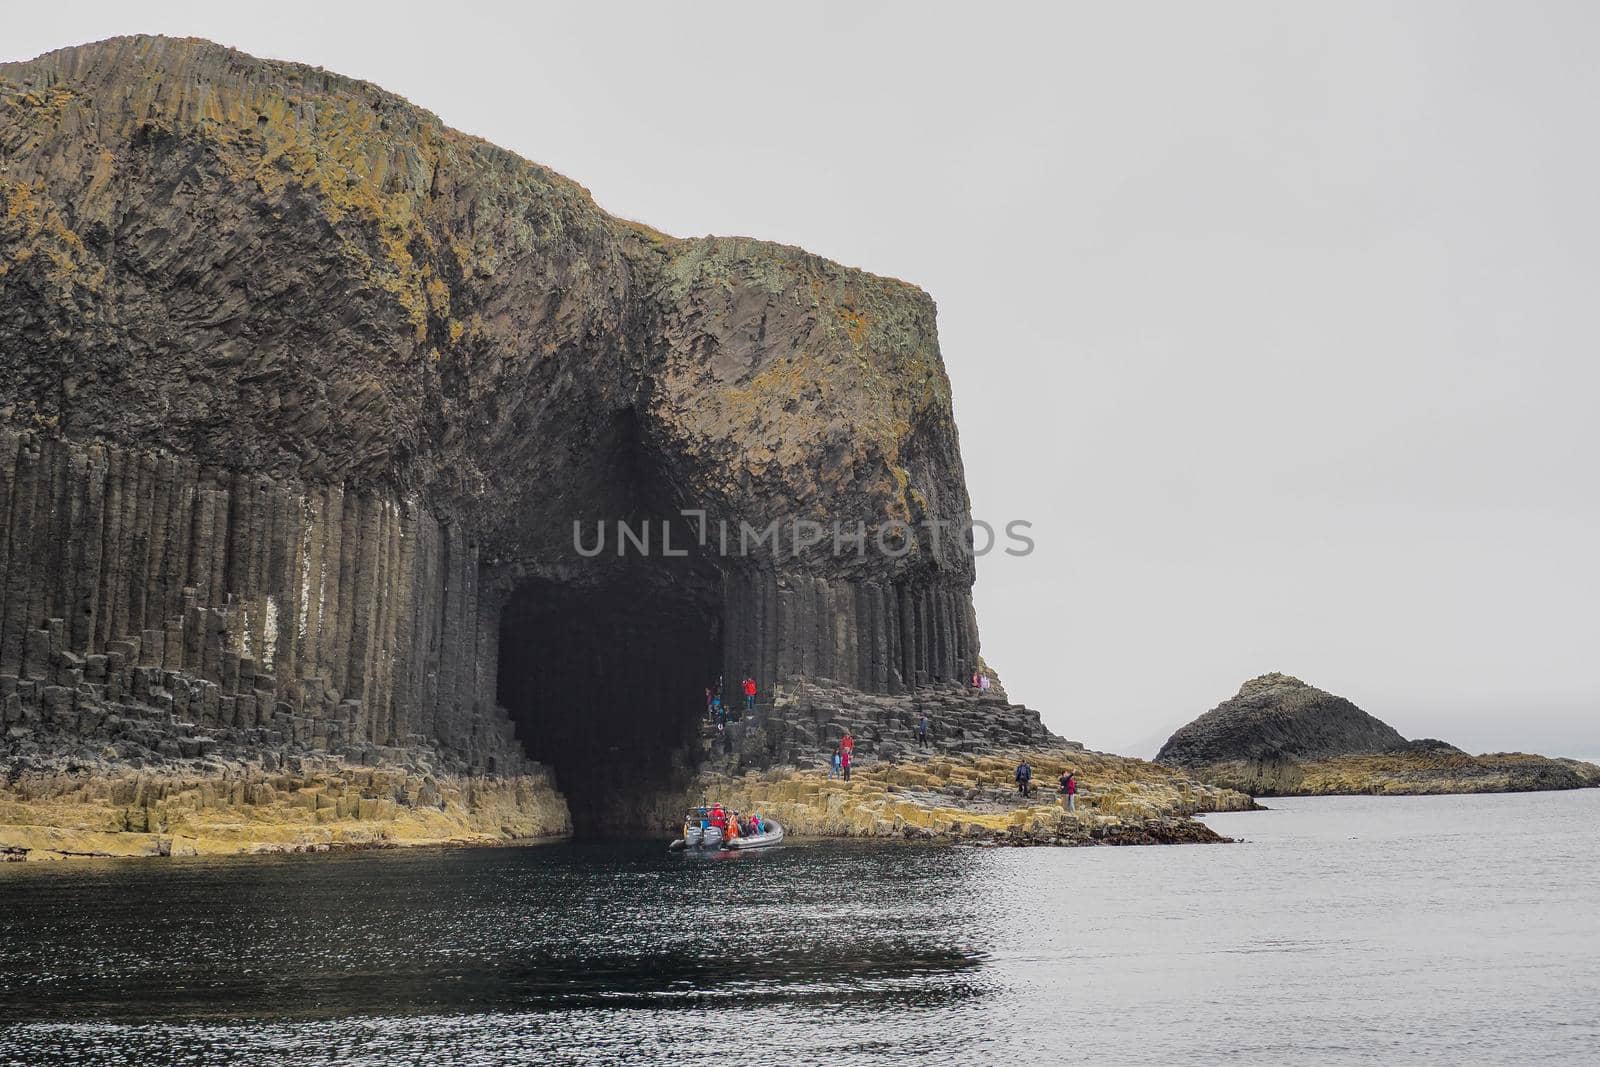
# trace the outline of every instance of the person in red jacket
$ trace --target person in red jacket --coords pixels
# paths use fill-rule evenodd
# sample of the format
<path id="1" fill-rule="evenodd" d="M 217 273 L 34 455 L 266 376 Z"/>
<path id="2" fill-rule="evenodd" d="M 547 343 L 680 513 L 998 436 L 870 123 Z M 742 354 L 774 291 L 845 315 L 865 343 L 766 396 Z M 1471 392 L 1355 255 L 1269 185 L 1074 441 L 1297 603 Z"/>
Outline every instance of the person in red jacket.
<path id="1" fill-rule="evenodd" d="M 851 769 L 853 761 L 853 748 L 841 748 L 841 761 L 843 780 L 847 782 L 851 779 Z"/>
<path id="2" fill-rule="evenodd" d="M 745 704 L 746 710 L 753 711 L 756 704 L 757 684 L 753 678 L 747 675 L 743 681 L 743 692 L 745 696 Z"/>

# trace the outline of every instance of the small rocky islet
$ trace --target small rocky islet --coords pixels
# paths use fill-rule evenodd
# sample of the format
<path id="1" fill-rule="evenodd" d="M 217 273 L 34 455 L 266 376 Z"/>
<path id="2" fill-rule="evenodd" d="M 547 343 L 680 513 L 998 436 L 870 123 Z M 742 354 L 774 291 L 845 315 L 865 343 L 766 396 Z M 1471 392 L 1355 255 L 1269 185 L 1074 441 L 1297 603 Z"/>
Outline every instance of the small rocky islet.
<path id="1" fill-rule="evenodd" d="M 1286 674 L 1271 672 L 1245 682 L 1236 695 L 1177 730 L 1162 747 L 1155 761 L 1181 770 L 1211 784 L 1260 796 L 1362 795 L 1408 795 L 1562 790 L 1600 786 L 1600 766 L 1581 761 L 1515 752 L 1473 755 L 1437 738 L 1408 740 L 1392 727 L 1348 701 Z"/>

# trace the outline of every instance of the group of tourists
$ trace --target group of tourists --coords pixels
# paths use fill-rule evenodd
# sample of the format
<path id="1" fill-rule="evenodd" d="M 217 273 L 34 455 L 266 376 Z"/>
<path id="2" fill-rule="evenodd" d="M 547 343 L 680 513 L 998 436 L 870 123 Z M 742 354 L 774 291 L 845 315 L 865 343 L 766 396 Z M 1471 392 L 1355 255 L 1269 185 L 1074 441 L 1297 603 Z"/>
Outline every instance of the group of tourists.
<path id="1" fill-rule="evenodd" d="M 697 808 L 693 817 L 699 819 L 701 829 L 714 828 L 721 831 L 724 841 L 732 841 L 744 837 L 758 836 L 767 832 L 771 827 L 759 812 L 746 816 L 735 810 L 727 809 L 719 802 L 714 804 Z"/>
<path id="2" fill-rule="evenodd" d="M 854 760 L 855 738 L 847 731 L 835 746 L 828 760 L 828 779 L 839 778 L 848 782 L 851 778 L 851 770 Z M 931 733 L 931 721 L 924 711 L 919 716 L 916 732 L 919 749 L 929 748 Z"/>
<path id="3" fill-rule="evenodd" d="M 850 733 L 846 732 L 835 747 L 829 762 L 829 779 L 841 778 L 845 781 L 849 781 L 851 777 L 855 740 Z"/>
<path id="4" fill-rule="evenodd" d="M 978 690 L 982 693 L 988 692 L 992 686 L 992 680 L 989 674 L 979 669 L 974 669 L 970 680 L 970 684 L 973 689 Z"/>
<path id="5" fill-rule="evenodd" d="M 1069 811 L 1075 810 L 1075 800 L 1078 786 L 1074 771 L 1068 767 L 1059 777 L 1058 796 Z M 1032 767 L 1025 757 L 1016 767 L 1014 775 L 1019 795 L 1025 798 L 1032 794 Z"/>
<path id="6" fill-rule="evenodd" d="M 706 687 L 705 691 L 706 707 L 708 718 L 720 731 L 726 726 L 728 711 L 722 700 L 723 679 L 719 677 L 715 687 Z M 751 712 L 755 711 L 758 686 L 752 675 L 747 675 L 739 684 L 743 699 L 744 710 Z"/>

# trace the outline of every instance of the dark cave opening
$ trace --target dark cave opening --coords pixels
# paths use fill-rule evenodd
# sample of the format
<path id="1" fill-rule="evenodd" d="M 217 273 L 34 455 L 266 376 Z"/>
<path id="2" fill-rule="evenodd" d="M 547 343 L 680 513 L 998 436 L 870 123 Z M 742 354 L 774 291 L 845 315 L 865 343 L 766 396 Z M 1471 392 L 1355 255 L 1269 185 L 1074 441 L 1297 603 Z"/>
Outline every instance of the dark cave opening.
<path id="1" fill-rule="evenodd" d="M 498 680 L 499 702 L 508 710 L 529 756 L 551 767 L 572 811 L 575 837 L 620 836 L 645 830 L 661 819 L 660 804 L 667 794 L 685 787 L 699 755 L 698 741 L 705 716 L 705 689 L 716 685 L 722 670 L 721 579 L 715 571 L 653 566 L 642 561 L 601 578 L 580 583 L 534 578 L 520 583 L 502 612 Z"/>

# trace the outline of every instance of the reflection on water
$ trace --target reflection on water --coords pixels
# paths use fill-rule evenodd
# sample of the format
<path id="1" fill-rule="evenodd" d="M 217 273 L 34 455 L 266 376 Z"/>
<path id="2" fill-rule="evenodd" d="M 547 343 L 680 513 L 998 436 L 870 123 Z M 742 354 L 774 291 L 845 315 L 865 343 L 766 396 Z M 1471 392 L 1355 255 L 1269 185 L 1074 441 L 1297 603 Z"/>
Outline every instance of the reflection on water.
<path id="1" fill-rule="evenodd" d="M 311 857 L 57 867 L 26 883 L 26 898 L 0 915 L 0 931 L 8 947 L 0 1019 L 298 1018 L 404 1012 L 748 1005 L 803 999 L 819 1003 L 898 999 L 911 1006 L 971 994 L 979 957 L 947 934 L 971 925 L 971 853 L 932 849 L 795 848 L 716 861 L 670 855 L 654 842 L 626 845 L 367 853 Z M 937 915 L 905 906 L 932 882 L 949 889 L 936 895 Z M 7 895 L 21 897 L 25 885 L 13 879 Z"/>
<path id="2" fill-rule="evenodd" d="M 1251 839 L 1242 846 L 1000 851 L 838 844 L 802 845 L 720 861 L 668 855 L 660 844 L 0 867 L 0 1063 L 250 1062 L 373 1063 L 669 1062 L 809 1063 L 914 1062 L 1276 1063 L 1307 1056 L 1329 1063 L 1472 1058 L 1475 1062 L 1581 1062 L 1600 1042 L 1592 1001 L 1600 982 L 1600 929 L 1593 892 L 1600 865 L 1600 792 L 1488 798 L 1278 800 L 1273 812 L 1212 817 L 1219 829 Z"/>

